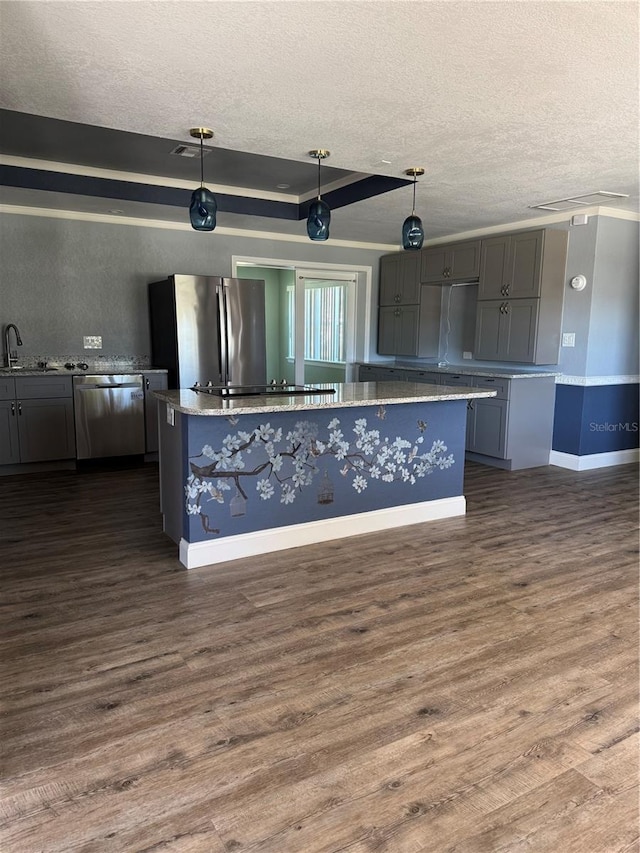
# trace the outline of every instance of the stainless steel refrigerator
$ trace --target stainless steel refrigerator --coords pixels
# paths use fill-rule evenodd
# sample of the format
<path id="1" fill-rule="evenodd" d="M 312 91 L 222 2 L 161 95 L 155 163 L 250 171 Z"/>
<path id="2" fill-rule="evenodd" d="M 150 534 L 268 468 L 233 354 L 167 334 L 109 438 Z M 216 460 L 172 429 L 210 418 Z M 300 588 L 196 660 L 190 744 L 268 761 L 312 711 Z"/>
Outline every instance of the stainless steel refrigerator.
<path id="1" fill-rule="evenodd" d="M 249 385 L 266 384 L 265 284 L 262 280 L 183 275 L 174 274 L 166 279 L 149 284 L 152 359 L 154 367 L 168 369 L 169 388 L 191 388 L 195 382 L 219 384 Z"/>

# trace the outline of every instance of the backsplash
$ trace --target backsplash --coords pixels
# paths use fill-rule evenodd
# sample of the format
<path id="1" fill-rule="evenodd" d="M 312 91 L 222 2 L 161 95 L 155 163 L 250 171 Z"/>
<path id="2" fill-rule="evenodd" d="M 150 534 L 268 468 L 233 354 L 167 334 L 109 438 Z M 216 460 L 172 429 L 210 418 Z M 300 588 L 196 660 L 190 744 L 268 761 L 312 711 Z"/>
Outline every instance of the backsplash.
<path id="1" fill-rule="evenodd" d="M 18 357 L 17 364 L 26 369 L 35 369 L 46 363 L 47 367 L 63 368 L 67 364 L 73 364 L 75 369 L 84 370 L 78 366 L 85 363 L 87 372 L 93 370 L 101 370 L 135 368 L 146 369 L 151 367 L 149 357 L 114 355 L 77 354 L 65 355 L 32 355 L 21 357 L 18 349 Z"/>

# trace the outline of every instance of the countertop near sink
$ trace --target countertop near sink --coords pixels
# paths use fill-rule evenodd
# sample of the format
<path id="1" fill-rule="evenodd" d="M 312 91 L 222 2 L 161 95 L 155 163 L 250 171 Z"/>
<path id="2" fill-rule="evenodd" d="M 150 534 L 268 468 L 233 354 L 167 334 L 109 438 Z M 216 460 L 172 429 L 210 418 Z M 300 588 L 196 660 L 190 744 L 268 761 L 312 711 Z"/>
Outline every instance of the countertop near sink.
<path id="1" fill-rule="evenodd" d="M 526 378 L 555 377 L 561 375 L 561 372 L 519 369 L 510 367 L 499 368 L 462 364 L 450 364 L 442 367 L 435 364 L 425 364 L 421 365 L 411 364 L 404 364 L 397 362 L 369 362 L 363 364 L 370 367 L 389 368 L 401 369 L 405 371 L 415 371 L 435 373 L 489 377 L 500 377 L 508 379 L 522 379 Z"/>
<path id="2" fill-rule="evenodd" d="M 163 369 L 144 367 L 124 367 L 121 365 L 115 365 L 111 366 L 102 366 L 98 368 L 91 367 L 86 370 L 71 369 L 67 369 L 63 367 L 46 369 L 29 367 L 19 368 L 0 368 L 0 375 L 20 377 L 23 376 L 54 376 L 67 375 L 71 376 L 80 375 L 109 375 L 116 374 L 121 375 L 146 374 L 151 373 L 166 374 L 167 370 Z"/>

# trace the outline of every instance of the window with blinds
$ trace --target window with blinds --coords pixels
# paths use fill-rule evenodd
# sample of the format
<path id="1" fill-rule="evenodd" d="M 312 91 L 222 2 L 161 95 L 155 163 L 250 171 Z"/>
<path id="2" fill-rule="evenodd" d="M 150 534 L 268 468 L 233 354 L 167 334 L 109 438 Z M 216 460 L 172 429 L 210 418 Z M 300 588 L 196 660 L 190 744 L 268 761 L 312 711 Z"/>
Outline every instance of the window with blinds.
<path id="1" fill-rule="evenodd" d="M 305 282 L 305 337 L 304 358 L 308 361 L 339 363 L 345 364 L 346 359 L 345 332 L 346 298 L 346 284 L 333 281 L 312 280 Z M 287 310 L 289 322 L 288 349 L 288 358 L 294 358 L 294 319 L 295 303 L 294 288 L 290 286 L 287 290 Z"/>

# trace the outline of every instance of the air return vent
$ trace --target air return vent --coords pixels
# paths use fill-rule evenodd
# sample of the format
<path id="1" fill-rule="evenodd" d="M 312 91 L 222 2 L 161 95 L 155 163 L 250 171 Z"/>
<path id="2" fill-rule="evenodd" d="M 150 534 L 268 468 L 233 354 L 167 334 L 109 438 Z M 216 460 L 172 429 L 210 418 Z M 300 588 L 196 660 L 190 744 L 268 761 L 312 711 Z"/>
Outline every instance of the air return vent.
<path id="1" fill-rule="evenodd" d="M 173 149 L 170 154 L 193 159 L 200 157 L 200 147 L 183 144 L 180 144 Z M 211 151 L 205 147 L 203 150 L 203 156 L 207 156 Z"/>
<path id="2" fill-rule="evenodd" d="M 587 194 L 546 202 L 530 206 L 530 209 L 536 209 L 554 211 L 563 211 L 578 208 L 584 206 L 611 204 L 621 199 L 625 199 L 630 197 L 626 194 L 604 191 L 596 191 Z"/>

